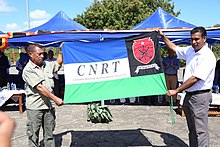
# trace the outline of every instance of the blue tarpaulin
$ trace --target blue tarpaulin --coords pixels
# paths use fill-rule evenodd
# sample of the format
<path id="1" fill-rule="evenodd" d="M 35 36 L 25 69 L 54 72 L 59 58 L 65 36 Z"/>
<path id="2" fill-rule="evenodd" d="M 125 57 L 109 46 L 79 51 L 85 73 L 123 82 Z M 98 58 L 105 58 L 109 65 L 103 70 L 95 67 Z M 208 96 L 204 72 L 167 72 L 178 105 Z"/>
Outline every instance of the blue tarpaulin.
<path id="1" fill-rule="evenodd" d="M 119 31 L 78 31 L 58 32 L 50 34 L 39 34 L 31 36 L 20 37 L 16 38 L 9 38 L 8 41 L 10 46 L 26 46 L 31 43 L 38 43 L 42 45 L 43 46 L 57 46 L 61 43 L 64 42 L 79 41 L 95 41 L 105 39 L 113 39 L 143 34 L 150 31 L 154 31 L 152 30 L 123 30 Z M 190 44 L 190 30 L 192 29 L 163 29 L 163 31 L 167 36 L 170 40 L 176 44 Z M 207 43 L 212 44 L 220 41 L 220 28 L 206 28 L 207 32 Z M 163 43 L 162 41 L 161 39 L 161 43 Z"/>
<path id="2" fill-rule="evenodd" d="M 34 32 L 38 30 L 53 31 L 59 31 L 76 30 L 86 30 L 87 28 L 80 24 L 76 22 L 70 18 L 62 11 L 59 12 L 52 18 L 47 22 L 46 23 L 39 26 L 25 31 L 26 32 Z"/>
<path id="3" fill-rule="evenodd" d="M 195 25 L 188 23 L 177 18 L 173 16 L 167 12 L 165 11 L 160 7 L 155 11 L 155 12 L 146 19 L 141 22 L 133 27 L 132 30 L 140 30 L 152 28 L 192 28 L 196 27 Z"/>
<path id="4" fill-rule="evenodd" d="M 31 43 L 37 43 L 43 46 L 59 46 L 59 44 L 63 42 L 82 41 L 93 41 L 111 39 L 116 39 L 130 36 L 143 34 L 154 30 L 151 28 L 162 28 L 163 31 L 167 36 L 170 40 L 176 44 L 190 44 L 190 32 L 192 28 L 196 27 L 196 26 L 178 19 L 170 14 L 159 7 L 154 13 L 145 20 L 132 28 L 134 30 L 123 30 L 105 31 L 91 30 L 93 31 L 85 30 L 87 28 L 75 22 L 67 16 L 61 11 L 50 20 L 46 23 L 40 26 L 26 31 L 27 32 L 33 32 L 37 30 L 41 30 L 54 31 L 49 34 L 36 34 L 32 36 L 24 36 L 16 38 L 8 38 L 9 46 L 26 46 Z M 206 28 L 207 32 L 207 42 L 212 45 L 214 43 L 219 43 L 220 37 L 220 28 Z M 84 31 L 69 31 L 71 30 L 84 30 Z M 161 45 L 164 42 L 161 40 Z"/>

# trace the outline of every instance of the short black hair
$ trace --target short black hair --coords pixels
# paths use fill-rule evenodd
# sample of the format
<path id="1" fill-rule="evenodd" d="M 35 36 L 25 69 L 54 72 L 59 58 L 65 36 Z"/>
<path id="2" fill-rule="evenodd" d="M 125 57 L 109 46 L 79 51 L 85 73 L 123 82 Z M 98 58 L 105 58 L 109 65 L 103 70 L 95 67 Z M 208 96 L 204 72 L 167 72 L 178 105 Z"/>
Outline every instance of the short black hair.
<path id="1" fill-rule="evenodd" d="M 206 29 L 204 27 L 200 26 L 201 27 L 196 27 L 190 31 L 190 33 L 191 35 L 195 33 L 200 32 L 202 36 L 202 37 L 206 37 L 207 35 Z"/>
<path id="2" fill-rule="evenodd" d="M 49 49 L 48 54 L 52 53 L 53 55 L 53 51 L 51 49 L 50 51 Z"/>
<path id="3" fill-rule="evenodd" d="M 44 59 L 42 60 L 46 60 L 48 58 L 48 54 L 49 53 L 45 52 L 42 54 L 44 55 Z"/>

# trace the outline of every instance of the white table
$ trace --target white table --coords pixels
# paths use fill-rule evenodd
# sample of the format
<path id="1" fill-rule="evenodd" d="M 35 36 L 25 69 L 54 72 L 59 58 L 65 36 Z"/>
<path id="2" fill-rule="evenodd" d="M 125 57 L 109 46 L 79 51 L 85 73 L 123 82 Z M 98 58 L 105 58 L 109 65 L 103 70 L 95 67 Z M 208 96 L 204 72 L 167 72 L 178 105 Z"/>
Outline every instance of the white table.
<path id="1" fill-rule="evenodd" d="M 16 102 L 17 100 L 19 103 L 19 112 L 22 113 L 23 111 L 22 107 L 23 103 L 22 100 L 23 96 L 25 93 L 25 91 L 23 90 L 4 90 L 0 92 L 0 106 L 2 106 L 7 100 L 11 98 L 12 99 Z"/>
<path id="2" fill-rule="evenodd" d="M 210 115 L 220 115 L 220 94 L 212 93 L 212 101 L 210 105 L 209 114 Z M 185 95 L 185 93 L 178 93 L 177 95 L 178 105 L 178 109 L 182 117 L 183 115 L 184 117 L 184 113 L 182 109 L 183 102 Z M 214 106 L 218 109 L 212 109 L 212 106 Z"/>

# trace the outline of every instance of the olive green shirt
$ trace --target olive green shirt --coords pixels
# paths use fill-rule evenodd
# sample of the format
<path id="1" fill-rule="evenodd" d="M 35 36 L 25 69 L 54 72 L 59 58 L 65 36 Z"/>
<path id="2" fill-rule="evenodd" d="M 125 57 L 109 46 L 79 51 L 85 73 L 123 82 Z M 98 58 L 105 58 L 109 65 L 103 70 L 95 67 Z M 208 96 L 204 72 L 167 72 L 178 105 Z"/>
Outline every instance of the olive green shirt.
<path id="1" fill-rule="evenodd" d="M 56 61 L 54 62 L 44 62 L 44 66 L 40 67 L 35 64 L 30 60 L 29 61 L 25 67 L 22 75 L 23 79 L 26 83 L 27 86 L 26 91 L 26 108 L 29 109 L 36 110 L 45 109 L 49 109 L 53 108 L 55 103 L 49 98 L 42 95 L 37 91 L 36 87 L 38 84 L 42 84 L 44 86 L 51 92 L 53 92 L 54 84 L 53 77 L 53 73 L 58 71 L 60 67 L 60 66 Z"/>

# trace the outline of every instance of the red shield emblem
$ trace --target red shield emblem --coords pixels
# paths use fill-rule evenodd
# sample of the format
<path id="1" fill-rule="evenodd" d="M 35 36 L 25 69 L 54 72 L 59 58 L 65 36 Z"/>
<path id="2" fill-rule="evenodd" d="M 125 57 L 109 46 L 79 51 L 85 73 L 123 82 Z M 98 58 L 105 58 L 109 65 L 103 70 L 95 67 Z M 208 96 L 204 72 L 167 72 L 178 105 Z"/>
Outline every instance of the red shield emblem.
<path id="1" fill-rule="evenodd" d="M 142 39 L 134 40 L 134 42 L 132 46 L 133 54 L 136 60 L 144 64 L 148 64 L 154 57 L 155 52 L 154 45 L 154 41 L 153 43 L 152 39 L 148 38 L 144 38 Z"/>

